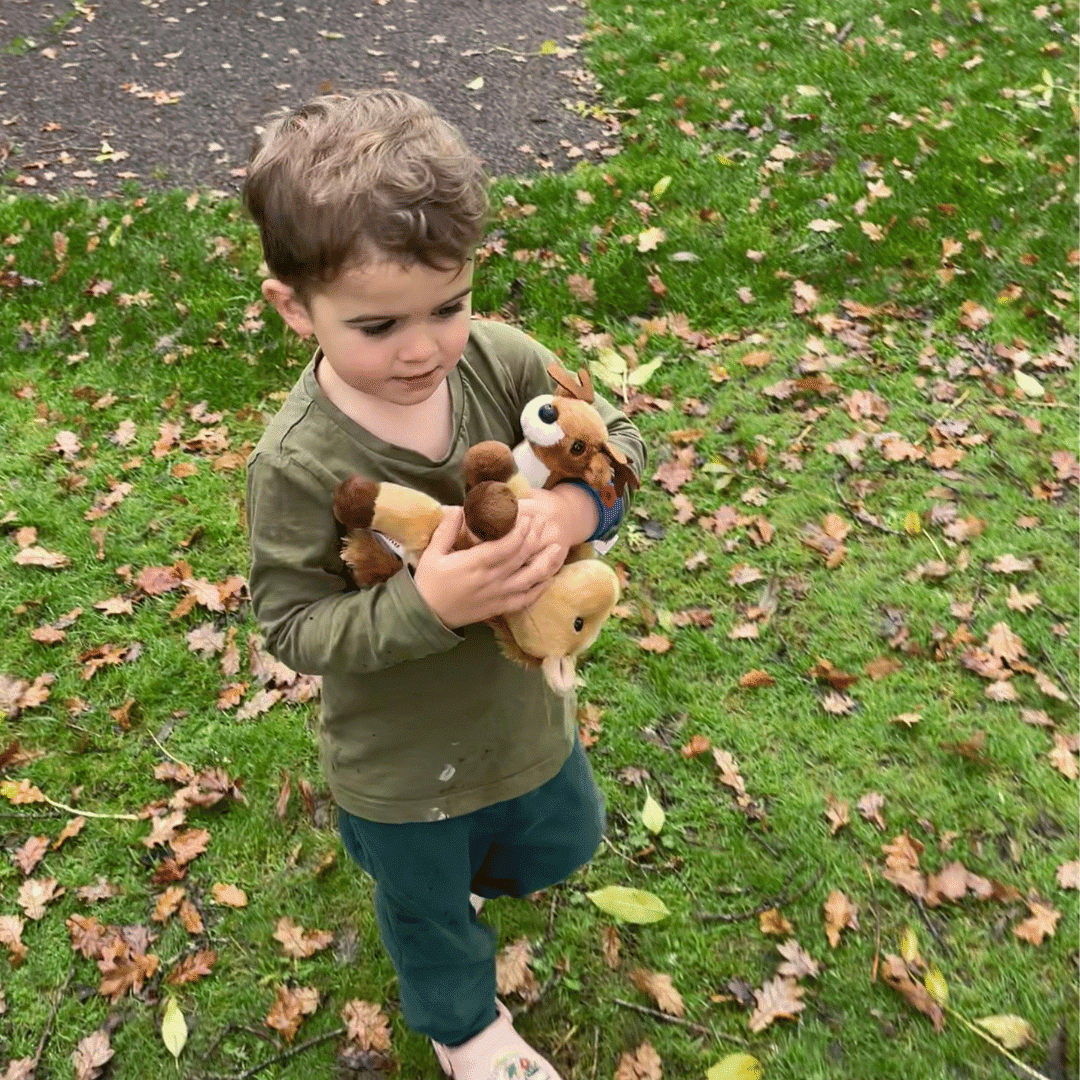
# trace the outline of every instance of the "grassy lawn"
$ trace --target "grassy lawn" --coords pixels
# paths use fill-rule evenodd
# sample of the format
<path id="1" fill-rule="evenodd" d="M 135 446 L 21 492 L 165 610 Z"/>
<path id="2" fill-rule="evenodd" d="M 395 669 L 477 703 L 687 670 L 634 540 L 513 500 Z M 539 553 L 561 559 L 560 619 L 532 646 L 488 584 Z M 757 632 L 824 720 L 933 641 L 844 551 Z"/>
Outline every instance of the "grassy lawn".
<path id="1" fill-rule="evenodd" d="M 752 1055 L 769 1078 L 905 1076 L 909 1080 L 1076 1076 L 1077 895 L 1076 4 L 872 3 L 776 8 L 695 0 L 660 5 L 594 0 L 576 57 L 602 86 L 603 117 L 622 132 L 619 156 L 494 187 L 496 218 L 482 251 L 475 310 L 515 321 L 602 382 L 646 433 L 652 461 L 612 559 L 627 578 L 623 605 L 583 668 L 581 728 L 609 811 L 607 840 L 587 869 L 531 902 L 493 901 L 482 914 L 531 964 L 504 968 L 518 1027 L 573 1080 L 698 1078 L 732 1052 Z M 406 1030 L 368 903 L 370 885 L 342 854 L 313 751 L 312 687 L 262 654 L 244 596 L 243 459 L 308 356 L 258 301 L 258 244 L 236 203 L 204 191 L 53 202 L 0 191 L 0 418 L 9 446 L 1 460 L 0 693 L 0 1078 L 96 1076 L 250 1077 L 440 1075 L 426 1040 Z M 669 914 L 650 925 L 616 920 L 586 895 L 613 884 L 659 896 Z M 358 999 L 383 1009 L 392 1035 L 384 1056 L 343 1035 L 342 1008 Z M 968 1022 L 1002 1014 L 1027 1022 L 1009 1060 Z M 180 1007 L 189 1036 L 175 1068 L 159 1032 L 170 1000 Z"/>

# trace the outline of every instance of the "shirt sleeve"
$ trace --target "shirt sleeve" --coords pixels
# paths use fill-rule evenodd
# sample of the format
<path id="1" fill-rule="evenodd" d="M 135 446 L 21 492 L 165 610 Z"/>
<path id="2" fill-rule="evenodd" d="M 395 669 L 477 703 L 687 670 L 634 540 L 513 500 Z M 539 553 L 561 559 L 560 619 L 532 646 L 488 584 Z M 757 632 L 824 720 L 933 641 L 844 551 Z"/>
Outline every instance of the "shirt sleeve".
<path id="1" fill-rule="evenodd" d="M 332 508 L 332 495 L 319 480 L 296 463 L 276 460 L 272 455 L 258 455 L 248 464 L 247 509 L 251 561 L 249 587 L 254 615 L 266 638 L 269 651 L 295 671 L 321 675 L 331 671 L 363 674 L 453 648 L 463 639 L 441 623 L 417 591 L 410 572 L 404 568 L 385 583 L 362 589 L 355 588 L 340 557 L 340 536 Z"/>

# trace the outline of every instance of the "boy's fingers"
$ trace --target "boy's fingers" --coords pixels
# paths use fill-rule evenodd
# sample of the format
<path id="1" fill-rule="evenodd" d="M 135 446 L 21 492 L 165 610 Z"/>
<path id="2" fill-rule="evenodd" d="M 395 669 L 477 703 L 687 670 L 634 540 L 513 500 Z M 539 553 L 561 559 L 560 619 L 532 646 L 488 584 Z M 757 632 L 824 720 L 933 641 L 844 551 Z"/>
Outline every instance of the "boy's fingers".
<path id="1" fill-rule="evenodd" d="M 463 513 L 460 507 L 450 507 L 433 533 L 429 542 L 429 546 L 442 554 L 447 554 L 452 551 L 460 529 Z"/>

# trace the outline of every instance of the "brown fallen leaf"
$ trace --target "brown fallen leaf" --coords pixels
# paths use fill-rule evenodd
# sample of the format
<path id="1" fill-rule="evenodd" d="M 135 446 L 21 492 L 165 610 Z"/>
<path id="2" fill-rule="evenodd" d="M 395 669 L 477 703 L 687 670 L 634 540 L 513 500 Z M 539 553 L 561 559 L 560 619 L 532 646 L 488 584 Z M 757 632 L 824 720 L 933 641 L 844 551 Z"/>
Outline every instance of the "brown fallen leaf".
<path id="1" fill-rule="evenodd" d="M 217 956 L 215 950 L 205 949 L 183 959 L 175 965 L 166 977 L 165 982 L 171 985 L 183 985 L 207 976 L 212 973 L 212 965 L 216 962 Z"/>
<path id="2" fill-rule="evenodd" d="M 759 928 L 763 934 L 775 936 L 790 936 L 793 932 L 793 927 L 778 909 L 771 908 L 759 914 Z"/>
<path id="3" fill-rule="evenodd" d="M 792 938 L 777 947 L 778 952 L 785 958 L 785 962 L 778 967 L 778 974 L 782 976 L 789 976 L 796 979 L 805 978 L 817 978 L 820 973 L 820 965 Z"/>
<path id="4" fill-rule="evenodd" d="M 738 684 L 740 688 L 762 688 L 771 686 L 775 684 L 775 678 L 765 671 L 758 669 L 751 669 L 741 676 Z"/>
<path id="5" fill-rule="evenodd" d="M 670 975 L 636 968 L 628 973 L 631 980 L 637 988 L 654 999 L 661 1011 L 677 1017 L 682 1017 L 686 1014 L 682 997 L 674 987 Z"/>
<path id="6" fill-rule="evenodd" d="M 523 936 L 505 946 L 496 957 L 496 981 L 498 993 L 505 995 L 516 993 L 525 1001 L 532 1002 L 539 998 L 539 984 L 531 968 L 532 947 L 528 938 Z"/>
<path id="7" fill-rule="evenodd" d="M 389 1051 L 391 1036 L 388 1018 L 377 1004 L 356 999 L 348 1001 L 343 1007 L 340 1015 L 346 1026 L 346 1039 L 362 1050 Z"/>
<path id="8" fill-rule="evenodd" d="M 805 991 L 794 979 L 778 975 L 754 992 L 756 1007 L 750 1018 L 748 1025 L 751 1032 L 759 1032 L 779 1018 L 794 1019 L 796 1014 L 805 1008 L 805 1004 L 800 999 Z"/>
<path id="9" fill-rule="evenodd" d="M 885 831 L 886 824 L 881 814 L 884 803 L 884 796 L 876 792 L 869 792 L 859 799 L 857 806 L 859 813 L 866 819 L 871 822 L 881 831 Z"/>
<path id="10" fill-rule="evenodd" d="M 1055 745 L 1047 755 L 1049 761 L 1062 775 L 1071 780 L 1076 780 L 1079 774 L 1076 756 L 1075 736 L 1069 735 L 1059 732 L 1054 732 Z"/>
<path id="11" fill-rule="evenodd" d="M 658 1054 L 648 1041 L 643 1041 L 635 1051 L 622 1053 L 613 1080 L 662 1080 L 662 1062 Z"/>
<path id="12" fill-rule="evenodd" d="M 824 903 L 825 932 L 831 948 L 836 948 L 839 944 L 841 931 L 845 929 L 859 930 L 859 925 L 857 915 L 857 907 L 853 905 L 843 893 L 838 890 L 832 890 Z"/>
<path id="13" fill-rule="evenodd" d="M 73 1054 L 73 1061 L 75 1073 L 75 1080 L 97 1080 L 101 1075 L 103 1068 L 114 1055 L 114 1051 L 110 1044 L 109 1030 L 102 1028 L 85 1037 L 79 1041 Z"/>
<path id="14" fill-rule="evenodd" d="M 669 651 L 672 647 L 672 643 L 670 639 L 664 635 L 660 634 L 651 634 L 638 640 L 639 647 L 646 651 L 652 652 L 658 654 L 663 654 Z"/>
<path id="15" fill-rule="evenodd" d="M 1080 860 L 1072 860 L 1074 861 L 1064 863 L 1058 866 L 1056 872 L 1056 879 L 1060 887 L 1064 889 L 1080 889 Z"/>
<path id="16" fill-rule="evenodd" d="M 621 940 L 616 928 L 609 924 L 602 926 L 602 952 L 605 964 L 612 970 L 616 970 L 620 966 Z"/>
<path id="17" fill-rule="evenodd" d="M 915 1008 L 929 1017 L 936 1031 L 940 1032 L 944 1026 L 944 1013 L 941 1007 L 922 984 L 913 980 L 904 961 L 900 957 L 887 953 L 883 958 L 880 970 L 885 983 L 899 993 Z"/>
<path id="18" fill-rule="evenodd" d="M 13 852 L 12 857 L 16 865 L 26 877 L 31 873 L 48 851 L 50 843 L 49 836 L 33 836 L 26 840 L 23 845 Z"/>
<path id="19" fill-rule="evenodd" d="M 227 906 L 242 908 L 247 906 L 248 900 L 246 893 L 238 887 L 232 884 L 216 883 L 212 886 L 211 893 L 216 903 Z"/>
<path id="20" fill-rule="evenodd" d="M 312 987 L 287 987 L 281 984 L 277 989 L 275 999 L 264 1022 L 270 1027 L 278 1031 L 286 1042 L 292 1042 L 304 1017 L 313 1014 L 318 1007 L 319 997 L 318 991 Z"/>
<path id="21" fill-rule="evenodd" d="M 327 947 L 333 940 L 333 933 L 328 931 L 307 931 L 288 917 L 280 917 L 277 923 L 275 931 L 272 936 L 282 944 L 285 954 L 294 958 L 306 958 Z"/>
<path id="22" fill-rule="evenodd" d="M 21 940 L 21 934 L 25 924 L 21 916 L 14 915 L 0 915 L 0 945 L 8 949 L 10 962 L 13 968 L 17 966 L 25 959 L 28 950 Z"/>
<path id="23" fill-rule="evenodd" d="M 848 801 L 838 799 L 833 793 L 826 793 L 826 817 L 830 824 L 830 835 L 834 835 L 843 827 L 850 823 L 850 813 Z"/>
<path id="24" fill-rule="evenodd" d="M 22 907 L 28 918 L 36 921 L 44 917 L 47 905 L 57 899 L 64 894 L 65 889 L 59 886 L 57 879 L 53 878 L 36 879 L 28 878 L 23 882 L 18 891 L 18 903 Z"/>

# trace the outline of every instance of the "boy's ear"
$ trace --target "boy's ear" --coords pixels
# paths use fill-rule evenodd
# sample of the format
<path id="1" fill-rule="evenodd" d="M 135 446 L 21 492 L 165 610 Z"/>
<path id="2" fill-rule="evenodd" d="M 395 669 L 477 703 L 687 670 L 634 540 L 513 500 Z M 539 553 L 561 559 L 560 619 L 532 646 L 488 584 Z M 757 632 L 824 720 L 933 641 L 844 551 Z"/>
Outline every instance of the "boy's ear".
<path id="1" fill-rule="evenodd" d="M 270 278 L 263 281 L 261 288 L 263 297 L 276 309 L 288 326 L 302 338 L 306 338 L 312 335 L 314 329 L 308 310 L 298 297 L 293 289 L 277 279 Z"/>

